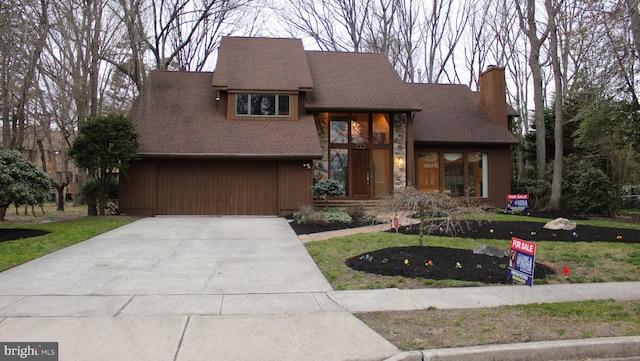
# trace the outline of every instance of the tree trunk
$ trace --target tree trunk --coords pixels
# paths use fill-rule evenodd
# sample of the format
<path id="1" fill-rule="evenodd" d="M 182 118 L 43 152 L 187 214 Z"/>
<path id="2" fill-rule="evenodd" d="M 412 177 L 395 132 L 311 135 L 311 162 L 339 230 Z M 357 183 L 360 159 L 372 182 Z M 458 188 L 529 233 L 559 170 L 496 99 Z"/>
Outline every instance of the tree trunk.
<path id="1" fill-rule="evenodd" d="M 545 4 L 547 11 L 549 21 L 548 25 L 550 30 L 551 49 L 551 60 L 554 73 L 555 91 L 555 101 L 554 148 L 554 166 L 552 179 L 550 200 L 546 209 L 560 211 L 561 205 L 563 166 L 563 110 L 562 73 L 560 61 L 558 54 L 558 34 L 556 22 L 556 15 L 557 11 L 555 10 L 551 0 L 545 0 Z"/>
<path id="2" fill-rule="evenodd" d="M 520 18 L 520 27 L 526 35 L 529 41 L 530 49 L 528 62 L 532 73 L 534 92 L 535 121 L 536 143 L 536 161 L 537 179 L 543 179 L 545 174 L 546 166 L 546 146 L 544 116 L 544 96 L 543 79 L 540 61 L 540 50 L 548 35 L 549 30 L 548 25 L 539 37 L 536 14 L 536 0 L 527 0 L 527 9 L 526 14 L 523 13 L 519 1 L 515 2 L 517 11 Z"/>
<path id="3" fill-rule="evenodd" d="M 52 185 L 54 188 L 58 196 L 56 201 L 57 207 L 56 211 L 64 211 L 65 209 L 65 196 L 64 191 L 69 182 L 58 183 L 52 180 Z"/>
<path id="4" fill-rule="evenodd" d="M 5 219 L 7 208 L 6 206 L 1 206 L 0 209 L 0 221 L 5 221 Z"/>

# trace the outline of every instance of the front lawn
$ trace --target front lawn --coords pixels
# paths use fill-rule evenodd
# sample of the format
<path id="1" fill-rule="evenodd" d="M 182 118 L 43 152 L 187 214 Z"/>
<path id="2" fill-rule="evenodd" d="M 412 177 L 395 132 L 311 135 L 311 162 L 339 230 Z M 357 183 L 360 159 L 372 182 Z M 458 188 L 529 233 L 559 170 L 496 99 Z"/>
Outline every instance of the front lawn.
<path id="1" fill-rule="evenodd" d="M 320 241 L 306 243 L 307 249 L 335 290 L 388 288 L 392 287 L 405 288 L 468 286 L 484 285 L 482 282 L 469 282 L 462 280 L 433 280 L 425 278 L 413 278 L 397 276 L 385 276 L 353 270 L 344 263 L 347 259 L 386 248 L 414 246 L 418 245 L 417 236 L 413 235 L 380 232 L 366 233 Z M 640 250 L 637 243 L 589 241 L 573 242 L 552 241 L 536 239 L 537 247 L 536 261 L 541 262 L 555 270 L 557 274 L 548 276 L 543 280 L 535 280 L 535 284 L 579 282 L 640 281 Z M 510 238 L 500 239 L 478 239 L 454 237 L 428 236 L 424 245 L 471 250 L 477 246 L 483 244 L 508 249 L 510 245 Z M 616 229 L 626 227 L 638 230 L 638 225 L 600 220 L 596 221 L 578 221 L 578 231 L 581 225 L 590 225 L 610 228 L 613 235 L 618 233 Z M 547 221 L 530 217 L 499 216 L 491 222 L 491 227 L 495 228 L 497 233 L 500 225 L 513 221 L 518 222 Z M 564 267 L 568 267 L 571 272 L 567 275 L 563 274 Z M 464 265 L 464 259 L 459 261 Z"/>
<path id="2" fill-rule="evenodd" d="M 0 222 L 0 230 L 15 228 L 41 230 L 51 232 L 41 236 L 0 242 L 0 271 L 14 267 L 47 254 L 80 242 L 95 236 L 137 220 L 133 217 L 117 216 L 108 216 L 104 217 L 81 217 L 69 220 L 48 223 L 20 222 Z"/>

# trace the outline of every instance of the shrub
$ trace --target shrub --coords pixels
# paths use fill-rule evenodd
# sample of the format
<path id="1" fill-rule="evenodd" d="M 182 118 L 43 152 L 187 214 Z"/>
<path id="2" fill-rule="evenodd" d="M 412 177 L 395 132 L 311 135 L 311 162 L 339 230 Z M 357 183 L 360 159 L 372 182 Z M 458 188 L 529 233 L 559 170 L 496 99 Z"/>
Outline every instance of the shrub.
<path id="1" fill-rule="evenodd" d="M 337 181 L 333 179 L 321 179 L 312 186 L 312 190 L 315 197 L 321 199 L 325 199 L 329 196 L 339 196 L 344 194 L 344 190 L 342 188 L 341 184 Z"/>
<path id="2" fill-rule="evenodd" d="M 346 211 L 349 216 L 354 220 L 357 220 L 366 221 L 372 218 L 369 214 L 368 216 L 366 209 L 362 203 L 359 204 L 350 206 Z"/>
<path id="3" fill-rule="evenodd" d="M 305 207 L 300 207 L 298 211 L 294 212 L 293 217 L 298 224 L 317 225 L 321 225 L 334 222 L 338 222 L 347 224 L 352 223 L 353 219 L 347 214 L 345 210 L 339 209 L 328 209 L 321 211 L 316 210 L 309 206 L 303 206 Z"/>
<path id="4" fill-rule="evenodd" d="M 327 223 L 337 222 L 347 224 L 354 222 L 352 218 L 345 210 L 341 209 L 326 209 L 323 213 L 322 211 L 324 221 Z"/>
<path id="5" fill-rule="evenodd" d="M 609 177 L 598 167 L 576 156 L 568 156 L 564 163 L 563 182 L 563 207 L 566 211 L 578 214 L 593 214 L 609 216 L 614 213 L 618 205 L 614 191 L 615 187 Z"/>
<path id="6" fill-rule="evenodd" d="M 590 167 L 582 172 L 582 175 L 572 187 L 573 192 L 568 199 L 568 204 L 574 212 L 584 214 L 612 215 L 615 211 L 615 198 L 612 191 L 613 185 L 610 179 L 598 168 Z"/>
<path id="7" fill-rule="evenodd" d="M 529 179 L 513 179 L 511 192 L 514 194 L 529 194 L 530 208 L 535 209 L 542 208 L 548 201 L 551 190 L 551 183 L 545 180 Z"/>

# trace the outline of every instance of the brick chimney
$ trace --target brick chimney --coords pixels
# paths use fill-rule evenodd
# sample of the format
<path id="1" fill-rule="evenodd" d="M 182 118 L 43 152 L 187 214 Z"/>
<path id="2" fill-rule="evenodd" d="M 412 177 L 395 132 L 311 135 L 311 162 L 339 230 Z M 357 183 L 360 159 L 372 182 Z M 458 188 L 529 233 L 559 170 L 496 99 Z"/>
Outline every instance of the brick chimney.
<path id="1" fill-rule="evenodd" d="M 480 106 L 487 114 L 493 123 L 508 129 L 508 121 L 506 97 L 506 91 L 505 68 L 493 66 L 489 66 L 484 72 L 480 74 L 479 81 Z"/>

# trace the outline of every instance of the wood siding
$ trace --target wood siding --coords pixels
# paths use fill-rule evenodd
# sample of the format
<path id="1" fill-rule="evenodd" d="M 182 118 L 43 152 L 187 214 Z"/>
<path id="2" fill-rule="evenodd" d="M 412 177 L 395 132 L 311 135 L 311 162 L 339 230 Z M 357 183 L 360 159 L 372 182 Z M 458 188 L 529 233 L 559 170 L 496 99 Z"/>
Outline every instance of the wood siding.
<path id="1" fill-rule="evenodd" d="M 312 161 L 296 161 L 280 162 L 279 169 L 279 188 L 278 190 L 280 202 L 280 208 L 279 215 L 282 216 L 290 215 L 301 206 L 306 205 L 312 205 L 313 201 L 313 195 L 311 189 L 313 183 L 312 170 L 304 167 L 304 164 L 313 165 Z"/>
<path id="2" fill-rule="evenodd" d="M 124 213 L 146 215 L 282 215 L 291 214 L 300 205 L 312 203 L 311 185 L 312 181 L 311 171 L 302 167 L 303 161 L 217 161 L 195 160 L 144 160 L 133 163 L 129 172 L 130 177 L 120 182 L 120 208 Z"/>
<path id="3" fill-rule="evenodd" d="M 155 208 L 156 200 L 156 161 L 143 161 L 139 160 L 131 163 L 129 169 L 119 176 L 119 204 L 120 210 L 126 213 L 131 214 L 147 216 L 152 216 L 156 214 Z"/>

